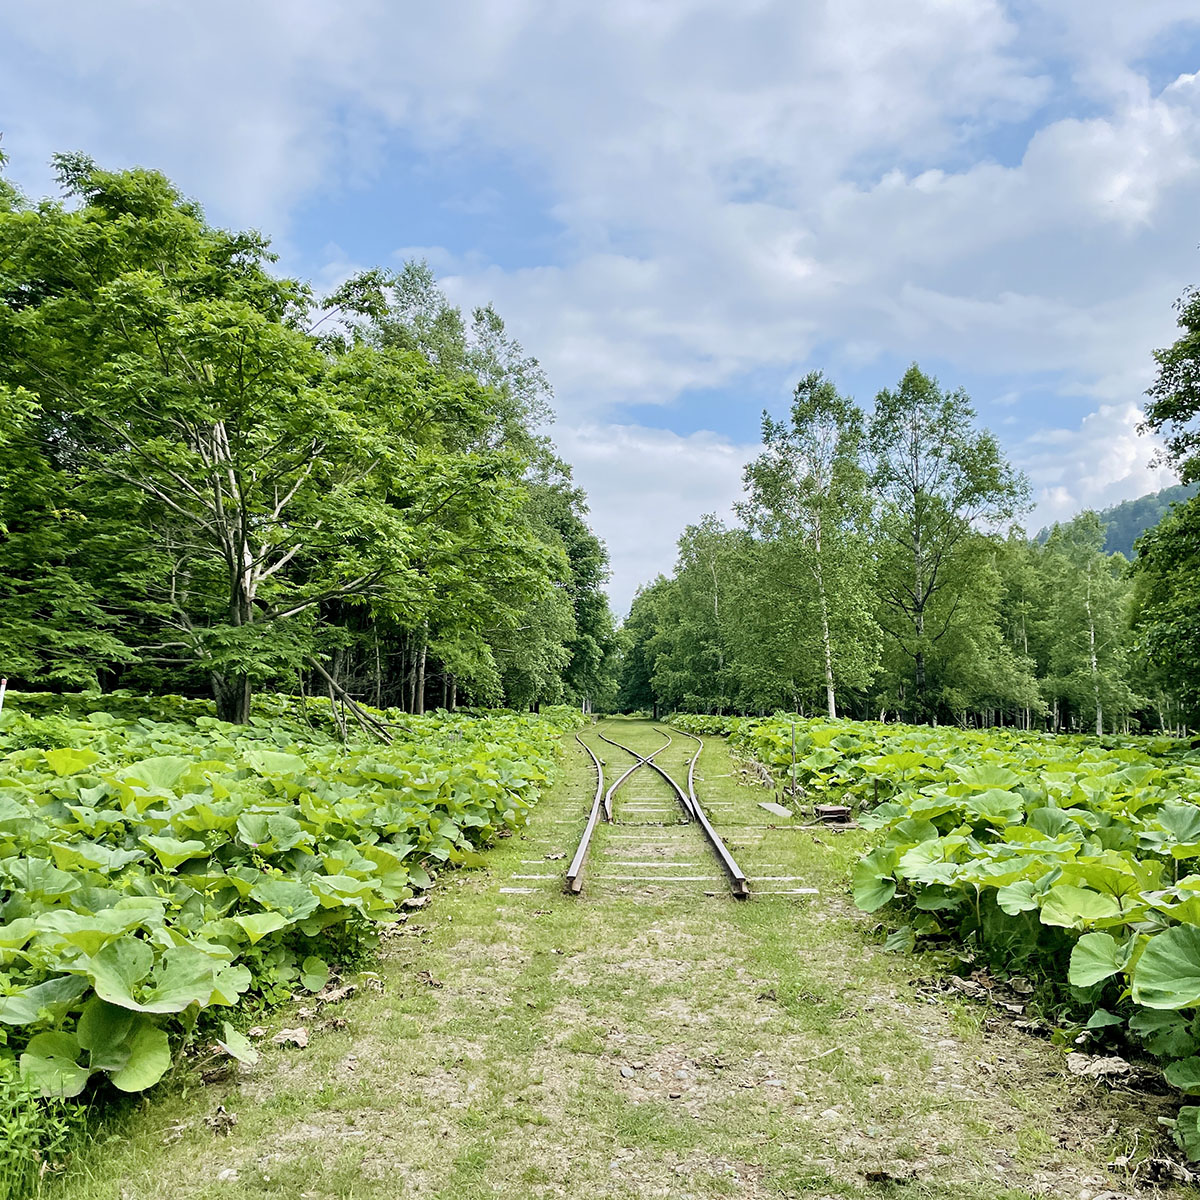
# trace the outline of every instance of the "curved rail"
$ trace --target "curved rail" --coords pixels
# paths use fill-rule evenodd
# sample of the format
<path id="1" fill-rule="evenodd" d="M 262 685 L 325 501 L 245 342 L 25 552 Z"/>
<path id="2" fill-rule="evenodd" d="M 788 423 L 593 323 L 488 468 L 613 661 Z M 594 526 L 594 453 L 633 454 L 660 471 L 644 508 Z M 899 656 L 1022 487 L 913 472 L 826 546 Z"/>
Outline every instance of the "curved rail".
<path id="1" fill-rule="evenodd" d="M 583 883 L 583 873 L 592 835 L 599 818 L 604 798 L 604 774 L 602 762 L 576 732 L 575 737 L 591 758 L 597 773 L 597 781 L 596 792 L 585 829 L 576 852 L 568 869 L 565 880 L 565 890 L 576 895 L 580 893 Z"/>
<path id="2" fill-rule="evenodd" d="M 612 812 L 612 798 L 622 783 L 637 770 L 644 765 L 649 765 L 669 779 L 662 770 L 651 760 L 671 745 L 672 739 L 660 730 L 655 730 L 668 739 L 663 746 L 645 756 L 634 750 L 605 736 L 602 732 L 597 731 L 597 735 L 604 741 L 628 753 L 638 760 L 623 773 L 610 787 L 604 798 L 604 807 L 606 820 L 611 823 L 613 819 Z"/>
<path id="3" fill-rule="evenodd" d="M 696 736 L 676 730 L 697 743 L 697 749 L 687 763 L 687 792 L 683 790 L 672 776 L 652 760 L 674 743 L 670 734 L 656 726 L 654 730 L 666 739 L 663 745 L 646 756 L 608 737 L 599 728 L 595 731 L 601 740 L 631 755 L 636 761 L 629 767 L 605 790 L 603 765 L 591 747 L 576 733 L 576 739 L 590 755 L 597 772 L 597 787 L 586 826 L 565 878 L 565 891 L 578 895 L 582 890 L 584 870 L 592 836 L 602 813 L 607 821 L 612 822 L 613 797 L 624 781 L 643 766 L 650 766 L 669 784 L 679 800 L 687 817 L 698 822 L 729 879 L 734 899 L 744 899 L 749 897 L 749 882 L 703 811 L 695 791 L 695 769 L 703 747 L 703 740 Z"/>
<path id="4" fill-rule="evenodd" d="M 737 899 L 746 899 L 749 895 L 749 882 L 720 837 L 709 821 L 701 806 L 695 793 L 694 778 L 695 768 L 703 748 L 703 741 L 697 736 L 677 731 L 699 743 L 697 749 L 688 764 L 688 792 L 693 814 L 703 830 L 729 878 L 733 896 Z"/>
<path id="5" fill-rule="evenodd" d="M 668 772 L 652 760 L 655 756 L 668 748 L 672 743 L 672 737 L 662 729 L 654 727 L 656 732 L 667 739 L 666 743 L 650 756 L 643 756 L 634 750 L 600 734 L 602 739 L 641 760 L 635 767 L 626 772 L 626 776 L 638 767 L 648 765 L 664 779 L 675 793 L 684 811 L 685 816 L 690 820 L 695 816 L 688 796 Z M 611 804 L 608 808 L 609 817 L 611 821 Z M 616 790 L 615 784 L 612 791 Z"/>

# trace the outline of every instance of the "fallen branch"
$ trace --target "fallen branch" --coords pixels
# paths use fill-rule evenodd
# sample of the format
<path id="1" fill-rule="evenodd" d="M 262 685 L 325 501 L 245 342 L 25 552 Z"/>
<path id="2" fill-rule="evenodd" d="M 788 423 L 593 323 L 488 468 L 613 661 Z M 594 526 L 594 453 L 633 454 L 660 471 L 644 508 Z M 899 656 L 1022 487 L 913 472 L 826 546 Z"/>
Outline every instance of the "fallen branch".
<path id="1" fill-rule="evenodd" d="M 375 718 L 353 699 L 329 673 L 314 656 L 306 661 L 325 681 L 330 694 L 331 704 L 335 696 L 343 704 L 343 712 L 348 710 L 367 733 L 373 735 L 386 744 L 391 744 L 392 738 L 384 724 Z M 345 738 L 345 727 L 344 716 L 340 716 L 335 710 L 335 716 Z"/>

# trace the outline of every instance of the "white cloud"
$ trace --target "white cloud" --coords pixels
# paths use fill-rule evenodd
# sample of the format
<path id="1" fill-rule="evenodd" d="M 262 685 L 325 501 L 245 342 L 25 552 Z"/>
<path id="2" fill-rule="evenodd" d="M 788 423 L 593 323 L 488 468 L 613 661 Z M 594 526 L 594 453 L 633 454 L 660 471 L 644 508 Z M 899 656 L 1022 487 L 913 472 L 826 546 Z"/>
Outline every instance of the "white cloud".
<path id="1" fill-rule="evenodd" d="M 1138 432 L 1144 413 L 1132 403 L 1101 406 L 1085 417 L 1077 428 L 1050 428 L 1036 432 L 1014 447 L 1014 460 L 1029 476 L 1034 489 L 1035 509 L 1029 520 L 1031 530 L 1068 519 L 1083 509 L 1102 509 L 1116 503 L 1178 483 L 1178 479 L 1171 470 L 1150 464 L 1159 442 Z"/>
<path id="2" fill-rule="evenodd" d="M 468 303 L 493 299 L 515 333 L 547 366 L 560 402 L 556 439 L 592 493 L 595 522 L 610 541 L 621 581 L 646 579 L 671 561 L 669 547 L 682 525 L 733 496 L 745 449 L 717 435 L 676 436 L 619 424 L 628 404 L 670 404 L 689 388 L 735 388 L 752 371 L 787 375 L 815 366 L 856 371 L 883 359 L 940 359 L 945 384 L 956 370 L 996 378 L 1007 405 L 1029 376 L 1051 377 L 1065 404 L 1040 419 L 1059 428 L 1012 445 L 1033 476 L 1047 520 L 1159 485 L 1133 414 L 1153 368 L 1148 351 L 1174 337 L 1171 302 L 1197 273 L 1195 215 L 1200 194 L 1200 77 L 1151 82 L 1142 61 L 1200 23 L 1194 0 L 1098 0 L 1082 7 L 1074 0 L 754 0 L 735 6 L 712 1 L 475 0 L 416 8 L 374 0 L 274 0 L 182 6 L 139 0 L 62 0 L 54 6 L 19 0 L 6 8 L 0 91 L 15 174 L 41 187 L 50 151 L 78 146 L 113 164 L 139 161 L 163 167 L 224 222 L 259 224 L 278 236 L 288 265 L 335 281 L 352 266 L 339 248 L 294 245 L 291 220 L 301 204 L 374 182 L 396 143 L 462 159 L 501 160 L 548 196 L 555 235 L 544 257 L 503 269 L 487 245 L 470 244 L 473 215 L 502 213 L 504 200 L 484 173 L 446 200 L 462 222 L 463 245 L 426 251 L 454 296 Z M 414 241 L 397 194 L 395 244 L 377 248 L 380 261 Z M 1081 396 L 1096 409 L 1072 429 Z M 754 429 L 756 410 L 728 423 Z"/>
<path id="3" fill-rule="evenodd" d="M 636 588 L 673 569 L 677 541 L 684 528 L 709 511 L 732 521 L 732 505 L 740 498 L 742 467 L 757 451 L 757 445 L 740 445 L 707 432 L 683 436 L 667 431 L 636 426 L 591 424 L 559 429 L 555 438 L 564 457 L 573 465 L 575 479 L 589 494 L 592 527 L 609 545 L 613 574 L 609 592 L 618 615 L 626 613 Z"/>

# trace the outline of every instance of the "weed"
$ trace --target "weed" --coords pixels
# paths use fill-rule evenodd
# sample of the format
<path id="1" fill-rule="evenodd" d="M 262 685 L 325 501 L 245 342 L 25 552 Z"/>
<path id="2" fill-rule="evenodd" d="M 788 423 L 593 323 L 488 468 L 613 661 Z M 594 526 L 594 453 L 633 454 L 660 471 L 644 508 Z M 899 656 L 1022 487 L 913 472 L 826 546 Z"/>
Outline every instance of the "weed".
<path id="1" fill-rule="evenodd" d="M 20 1200 L 36 1191 L 46 1173 L 57 1170 L 82 1132 L 82 1107 L 65 1101 L 42 1098 L 19 1076 L 14 1061 L 0 1058 L 0 1200 Z"/>

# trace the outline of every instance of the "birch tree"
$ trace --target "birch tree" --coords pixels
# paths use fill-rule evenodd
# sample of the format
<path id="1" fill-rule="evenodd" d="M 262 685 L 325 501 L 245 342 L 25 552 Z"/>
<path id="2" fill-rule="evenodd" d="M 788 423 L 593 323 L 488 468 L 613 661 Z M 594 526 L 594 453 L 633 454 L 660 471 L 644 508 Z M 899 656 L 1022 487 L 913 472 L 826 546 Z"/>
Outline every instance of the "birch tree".
<path id="1" fill-rule="evenodd" d="M 1081 720 L 1088 719 L 1098 737 L 1105 731 L 1105 722 L 1123 721 L 1138 702 L 1131 688 L 1129 656 L 1132 587 L 1123 555 L 1104 555 L 1104 529 L 1095 513 L 1088 511 L 1068 523 L 1054 526 L 1046 543 L 1044 565 L 1050 601 L 1049 622 L 1051 641 L 1047 686 L 1059 702 L 1060 715 L 1065 705 Z"/>
<path id="2" fill-rule="evenodd" d="M 879 506 L 879 544 L 881 626 L 910 665 L 914 690 L 910 710 L 919 720 L 932 716 L 928 700 L 930 656 L 966 614 L 953 597 L 956 568 L 973 530 L 996 526 L 1019 511 L 1028 494 L 1028 484 L 1004 459 L 992 434 L 973 428 L 975 413 L 964 390 L 947 391 L 913 364 L 896 387 L 878 392 L 867 441 L 874 469 L 874 487 Z M 950 603 L 936 603 L 948 591 Z"/>
<path id="3" fill-rule="evenodd" d="M 746 467 L 744 477 L 747 499 L 739 511 L 752 530 L 767 541 L 775 569 L 791 583 L 791 603 L 815 629 L 826 711 L 831 719 L 837 716 L 837 690 L 840 685 L 862 686 L 869 679 L 877 656 L 870 599 L 870 558 L 865 532 L 867 475 L 862 466 L 863 423 L 861 411 L 819 372 L 813 372 L 796 386 L 788 419 L 779 421 L 764 412 L 762 426 L 763 453 Z"/>

